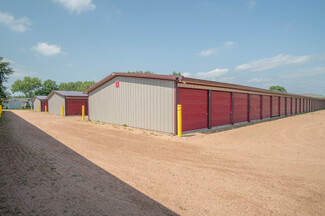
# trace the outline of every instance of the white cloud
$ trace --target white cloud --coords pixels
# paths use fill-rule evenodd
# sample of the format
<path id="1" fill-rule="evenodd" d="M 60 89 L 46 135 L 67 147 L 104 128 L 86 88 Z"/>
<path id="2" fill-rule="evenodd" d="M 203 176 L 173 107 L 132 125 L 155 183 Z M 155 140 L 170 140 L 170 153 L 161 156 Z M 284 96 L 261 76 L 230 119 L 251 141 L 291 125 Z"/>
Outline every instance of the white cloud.
<path id="1" fill-rule="evenodd" d="M 269 82 L 273 80 L 266 78 L 252 78 L 247 82 L 252 83 L 260 83 Z"/>
<path id="2" fill-rule="evenodd" d="M 203 50 L 199 53 L 197 54 L 200 56 L 209 56 L 218 52 L 218 48 L 210 48 L 212 49 L 207 49 Z"/>
<path id="3" fill-rule="evenodd" d="M 196 74 L 197 77 L 205 79 L 213 79 L 217 77 L 221 76 L 227 73 L 228 73 L 229 69 L 223 69 L 217 68 L 211 71 L 205 72 L 200 72 Z"/>
<path id="4" fill-rule="evenodd" d="M 236 77 L 225 77 L 221 78 L 217 81 L 228 83 L 233 83 L 233 82 L 235 78 Z"/>
<path id="5" fill-rule="evenodd" d="M 35 46 L 32 48 L 37 51 L 46 56 L 56 55 L 62 53 L 61 48 L 59 45 L 51 45 L 45 42 L 40 42 Z"/>
<path id="6" fill-rule="evenodd" d="M 248 0 L 247 3 L 247 5 L 249 9 L 253 9 L 257 3 L 257 1 L 255 0 Z"/>
<path id="7" fill-rule="evenodd" d="M 204 57 L 212 55 L 218 53 L 220 50 L 228 48 L 233 47 L 235 43 L 232 41 L 227 41 L 220 46 L 215 48 L 211 48 L 203 50 L 197 54 L 200 56 L 204 56 Z"/>
<path id="8" fill-rule="evenodd" d="M 224 43 L 224 46 L 229 47 L 230 47 L 234 46 L 234 42 L 232 41 L 228 41 Z"/>
<path id="9" fill-rule="evenodd" d="M 187 77 L 191 76 L 190 75 L 190 73 L 186 72 L 180 74 L 182 74 L 182 76 Z"/>
<path id="10" fill-rule="evenodd" d="M 285 78 L 291 78 L 308 77 L 316 76 L 318 75 L 325 74 L 325 67 L 318 67 L 316 68 L 300 70 L 296 71 L 298 72 L 288 74 L 284 74 L 280 75 L 280 77 Z"/>
<path id="11" fill-rule="evenodd" d="M 0 23 L 1 23 L 7 26 L 12 30 L 18 32 L 24 32 L 28 30 L 30 25 L 31 25 L 31 21 L 26 17 L 23 17 L 19 19 L 17 19 L 13 16 L 9 14 L 0 12 Z"/>
<path id="12" fill-rule="evenodd" d="M 37 74 L 38 73 L 31 71 L 25 69 L 27 68 L 23 66 L 10 59 L 8 59 L 4 58 L 3 60 L 4 62 L 8 62 L 11 64 L 9 65 L 12 69 L 13 67 L 14 73 L 9 77 L 17 77 L 32 76 Z"/>
<path id="13" fill-rule="evenodd" d="M 292 65 L 301 64 L 306 62 L 312 58 L 312 56 L 301 56 L 295 57 L 295 56 L 279 54 L 279 55 L 273 57 L 267 58 L 262 59 L 239 65 L 235 68 L 235 70 L 240 71 L 245 70 L 249 70 L 254 72 L 263 71 L 286 65 Z"/>
<path id="14" fill-rule="evenodd" d="M 60 4 L 70 12 L 70 13 L 75 12 L 78 14 L 82 13 L 83 12 L 94 10 L 96 7 L 96 5 L 92 3 L 92 0 L 54 0 L 54 2 L 56 2 Z"/>

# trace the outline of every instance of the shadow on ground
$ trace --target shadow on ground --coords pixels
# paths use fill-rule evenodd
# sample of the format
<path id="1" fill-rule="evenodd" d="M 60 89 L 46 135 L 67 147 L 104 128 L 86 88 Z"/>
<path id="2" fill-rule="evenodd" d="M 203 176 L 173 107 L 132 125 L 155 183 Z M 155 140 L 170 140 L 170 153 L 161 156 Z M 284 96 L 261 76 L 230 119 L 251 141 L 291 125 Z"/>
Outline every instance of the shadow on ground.
<path id="1" fill-rule="evenodd" d="M 177 215 L 177 214 L 119 179 L 73 151 L 57 140 L 10 111 L 4 111 L 0 123 L 0 215 Z"/>

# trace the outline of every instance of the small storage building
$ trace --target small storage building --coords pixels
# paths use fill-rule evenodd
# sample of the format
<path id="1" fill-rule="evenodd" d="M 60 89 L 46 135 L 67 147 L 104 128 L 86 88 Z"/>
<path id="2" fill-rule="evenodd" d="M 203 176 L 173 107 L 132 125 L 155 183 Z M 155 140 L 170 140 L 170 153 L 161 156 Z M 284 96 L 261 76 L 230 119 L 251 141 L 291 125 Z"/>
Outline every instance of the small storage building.
<path id="1" fill-rule="evenodd" d="M 40 111 L 43 112 L 45 112 L 45 107 L 46 105 L 48 109 L 48 103 L 47 96 L 35 96 L 32 101 L 33 103 L 32 102 L 33 106 L 33 110 L 36 111 L 38 111 L 38 107 L 40 107 Z"/>
<path id="2" fill-rule="evenodd" d="M 8 101 L 3 103 L 3 106 L 9 109 L 22 109 L 30 106 L 32 99 L 30 98 L 9 98 Z"/>
<path id="3" fill-rule="evenodd" d="M 324 100 L 304 96 L 273 91 L 245 86 L 183 77 L 179 76 L 124 73 L 113 73 L 88 89 L 84 93 L 89 95 L 89 120 L 98 121 L 115 124 L 124 125 L 171 133 L 176 133 L 177 129 L 177 104 L 182 104 L 182 115 L 183 131 L 190 131 L 207 128 L 212 128 L 227 125 L 232 125 L 246 122 L 255 121 L 321 109 L 325 108 Z"/>
<path id="4" fill-rule="evenodd" d="M 78 91 L 60 91 L 54 90 L 47 96 L 48 102 L 48 112 L 52 114 L 61 115 L 62 115 L 62 105 L 63 107 L 64 116 L 78 115 L 82 115 L 82 106 L 85 106 L 85 115 L 88 115 L 88 95 Z"/>

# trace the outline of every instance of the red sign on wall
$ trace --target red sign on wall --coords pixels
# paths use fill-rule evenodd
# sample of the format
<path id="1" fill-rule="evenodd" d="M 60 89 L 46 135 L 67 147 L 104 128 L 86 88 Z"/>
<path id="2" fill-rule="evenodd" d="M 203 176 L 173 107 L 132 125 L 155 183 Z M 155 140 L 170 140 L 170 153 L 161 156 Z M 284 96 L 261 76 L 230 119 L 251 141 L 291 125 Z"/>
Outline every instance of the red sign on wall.
<path id="1" fill-rule="evenodd" d="M 116 81 L 116 88 L 119 88 L 119 81 Z"/>

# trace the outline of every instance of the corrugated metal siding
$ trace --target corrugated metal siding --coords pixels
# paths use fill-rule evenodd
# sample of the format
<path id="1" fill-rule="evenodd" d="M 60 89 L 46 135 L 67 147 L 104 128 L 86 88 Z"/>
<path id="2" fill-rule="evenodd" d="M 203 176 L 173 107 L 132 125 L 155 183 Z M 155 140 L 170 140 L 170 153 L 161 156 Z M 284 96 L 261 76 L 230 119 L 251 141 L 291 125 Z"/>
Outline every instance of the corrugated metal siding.
<path id="1" fill-rule="evenodd" d="M 117 124 L 121 125 L 126 124 L 129 126 L 142 128 L 166 132 L 174 133 L 174 119 L 175 111 L 174 90 L 175 90 L 173 81 L 153 79 L 128 77 L 116 77 L 96 89 L 89 94 L 89 118 L 94 121 L 100 121 L 108 123 Z M 119 80 L 119 88 L 116 88 L 115 82 Z"/>
<path id="2" fill-rule="evenodd" d="M 34 111 L 38 111 L 38 106 L 40 106 L 40 111 L 41 109 L 41 101 L 40 100 L 36 98 L 33 103 L 33 109 Z"/>
<path id="3" fill-rule="evenodd" d="M 285 114 L 285 107 L 286 109 L 285 103 L 285 99 L 286 98 L 282 97 L 280 99 L 280 116 L 286 115 Z"/>
<path id="4" fill-rule="evenodd" d="M 248 120 L 248 94 L 238 93 L 234 93 L 234 123 L 247 122 Z"/>
<path id="5" fill-rule="evenodd" d="M 271 108 L 270 110 L 271 102 L 271 97 L 269 96 L 263 96 L 263 102 L 262 106 L 263 108 L 262 107 L 263 111 L 263 119 L 266 118 L 270 118 L 271 116 Z"/>
<path id="6" fill-rule="evenodd" d="M 211 99 L 212 99 L 211 105 L 212 121 L 211 127 L 231 124 L 231 92 L 212 91 Z"/>
<path id="7" fill-rule="evenodd" d="M 57 94 L 53 94 L 48 100 L 48 106 L 49 104 L 48 111 L 49 113 L 58 115 L 62 115 L 61 106 L 64 106 L 64 116 L 65 114 L 65 98 Z"/>
<path id="8" fill-rule="evenodd" d="M 253 121 L 251 120 L 256 120 L 261 119 L 261 96 L 259 95 L 250 95 L 250 120 Z"/>
<path id="9" fill-rule="evenodd" d="M 179 102 L 182 106 L 182 127 L 183 131 L 189 131 L 206 128 L 208 127 L 208 90 L 193 89 L 185 88 L 179 88 Z"/>

